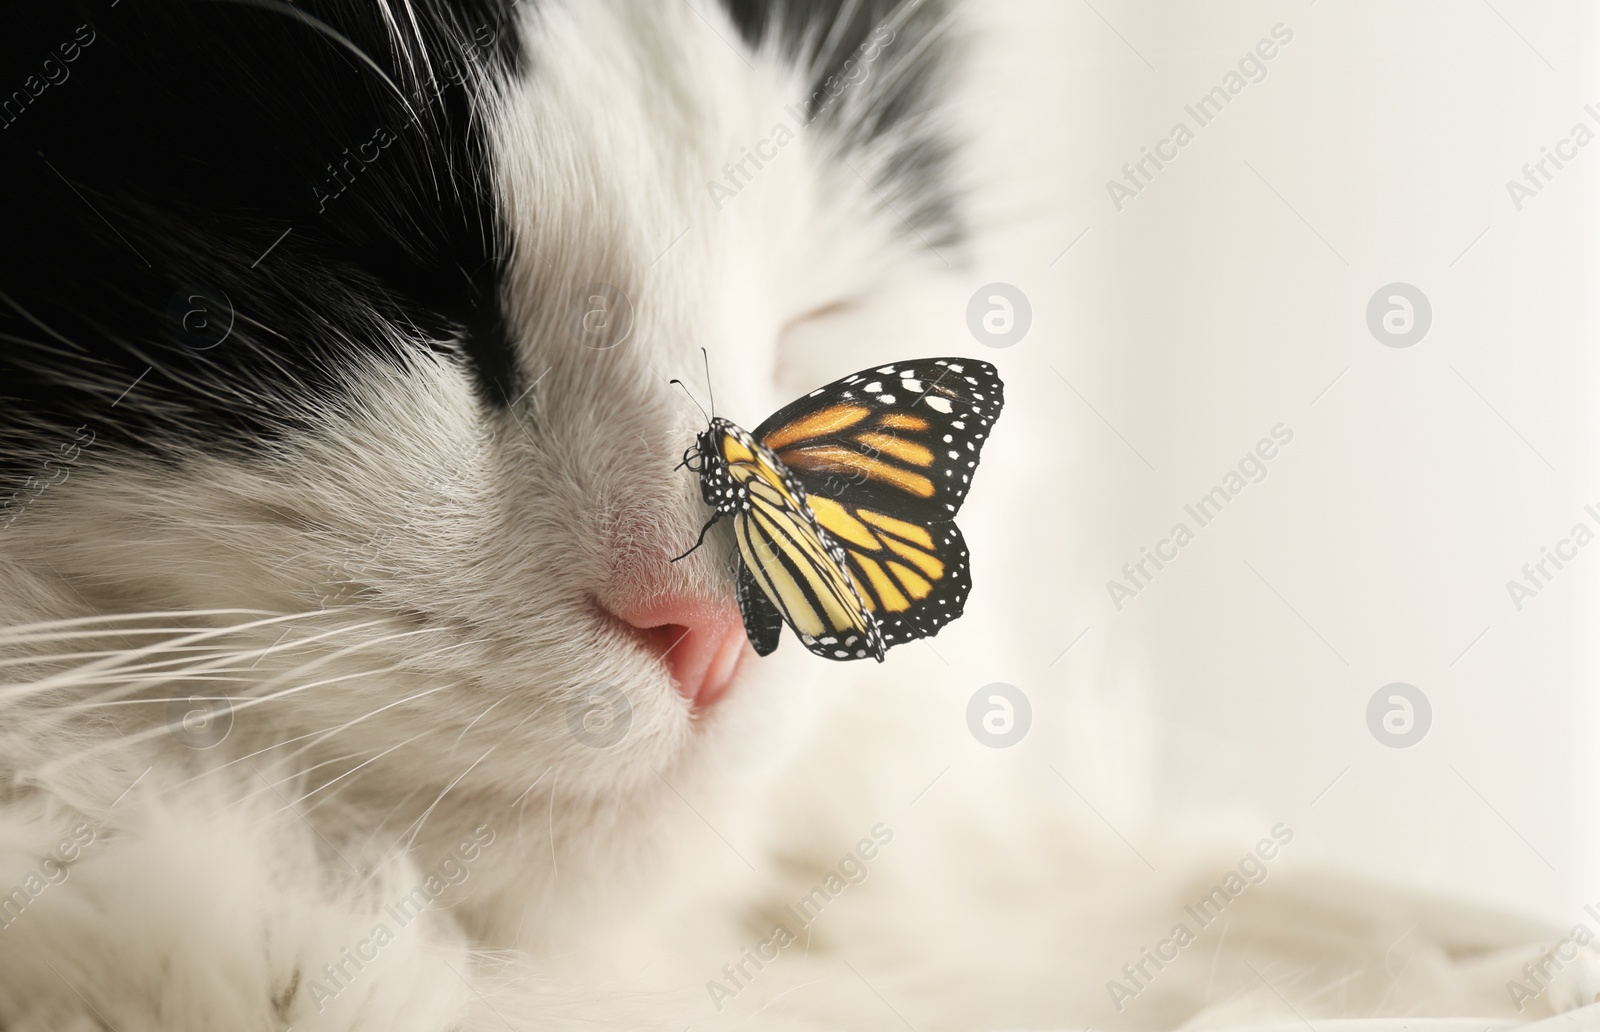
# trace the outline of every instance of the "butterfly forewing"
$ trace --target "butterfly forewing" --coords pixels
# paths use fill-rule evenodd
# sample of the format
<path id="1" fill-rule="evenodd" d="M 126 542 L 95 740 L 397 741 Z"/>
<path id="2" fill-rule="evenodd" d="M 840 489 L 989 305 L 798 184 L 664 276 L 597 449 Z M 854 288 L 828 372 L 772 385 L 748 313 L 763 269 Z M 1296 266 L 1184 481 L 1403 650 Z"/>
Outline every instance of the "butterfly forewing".
<path id="1" fill-rule="evenodd" d="M 936 358 L 887 364 L 847 376 L 790 404 L 760 425 L 755 435 L 807 491 L 809 507 L 822 527 L 845 550 L 847 572 L 883 633 L 886 645 L 929 636 L 960 615 L 971 586 L 966 545 L 952 519 L 966 497 L 983 446 L 1003 405 L 1003 386 L 993 365 L 965 358 Z"/>
<path id="2" fill-rule="evenodd" d="M 813 392 L 780 410 L 758 427 L 754 434 L 801 482 L 809 494 L 868 503 L 891 515 L 918 515 L 928 520 L 951 519 L 964 501 L 983 446 L 1003 405 L 1003 386 L 993 365 L 965 358 L 938 358 L 886 364 L 845 377 Z"/>

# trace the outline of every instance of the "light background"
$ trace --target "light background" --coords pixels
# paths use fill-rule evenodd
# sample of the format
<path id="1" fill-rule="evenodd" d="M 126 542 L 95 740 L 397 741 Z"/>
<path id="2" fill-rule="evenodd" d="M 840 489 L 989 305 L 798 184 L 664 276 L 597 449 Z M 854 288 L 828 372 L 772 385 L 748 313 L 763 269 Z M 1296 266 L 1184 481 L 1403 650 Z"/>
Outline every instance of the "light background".
<path id="1" fill-rule="evenodd" d="M 1594 14 L 1580 3 L 1480 2 L 1183 5 L 1120 0 L 985 5 L 973 67 L 980 176 L 1009 185 L 982 215 L 995 244 L 970 274 L 970 289 L 995 280 L 1020 286 L 1034 308 L 1030 335 L 1010 349 L 965 348 L 999 364 L 1008 382 L 1008 418 L 962 521 L 969 538 L 999 543 L 976 561 L 975 621 L 939 642 L 963 672 L 1016 683 L 1034 696 L 1060 767 L 1121 833 L 1219 808 L 1291 822 L 1304 856 L 1439 892 L 1574 922 L 1600 894 L 1600 769 L 1594 684 L 1600 540 L 1517 612 L 1505 585 L 1582 520 L 1584 502 L 1597 502 L 1591 302 L 1598 139 L 1518 212 L 1504 185 L 1580 122 L 1599 134 Z M 1119 613 L 1105 588 L 1279 422 L 1295 433 L 1270 467 Z M 1278 22 L 1295 34 L 1252 84 L 1119 213 L 1104 185 L 1169 129 Z M 1422 342 L 1403 350 L 1380 345 L 1365 324 L 1368 298 L 1394 280 L 1414 284 L 1432 301 L 1432 325 Z M 1368 698 L 1396 680 L 1418 686 L 1434 709 L 1428 736 L 1410 749 L 1380 745 L 1366 725 Z M 1006 644 L 1006 663 L 975 664 L 979 637 Z M 1150 782 L 1129 773 L 1129 758 L 1150 759 Z"/>

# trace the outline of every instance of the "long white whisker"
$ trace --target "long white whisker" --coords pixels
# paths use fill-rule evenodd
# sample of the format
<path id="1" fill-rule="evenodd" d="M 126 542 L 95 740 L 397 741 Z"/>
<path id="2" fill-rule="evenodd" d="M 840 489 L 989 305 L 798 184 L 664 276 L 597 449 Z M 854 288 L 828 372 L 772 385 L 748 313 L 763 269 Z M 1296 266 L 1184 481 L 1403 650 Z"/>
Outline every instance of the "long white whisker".
<path id="1" fill-rule="evenodd" d="M 473 727 L 493 710 L 512 696 L 504 695 L 489 706 L 470 722 L 460 733 L 452 746 L 452 751 L 458 747 L 465 736 Z"/>
<path id="2" fill-rule="evenodd" d="M 328 782 L 294 800 L 296 804 L 303 802 L 313 796 L 329 788 L 365 767 L 404 746 L 412 743 L 426 736 L 429 732 L 425 731 L 392 746 L 370 757 L 361 763 Z M 321 805 L 329 796 L 321 800 L 307 811 Z"/>
<path id="3" fill-rule="evenodd" d="M 429 695 L 456 687 L 459 682 L 454 682 L 450 684 L 438 686 L 394 701 L 351 720 L 329 730 L 315 733 L 317 737 L 289 755 L 286 759 L 291 759 L 339 733 L 353 726 L 390 709 Z"/>
<path id="4" fill-rule="evenodd" d="M 317 681 L 298 684 L 266 696 L 246 698 L 231 704 L 233 714 L 305 691 L 349 680 L 394 672 L 403 668 L 404 664 L 396 663 L 382 668 L 356 671 Z M 422 628 L 384 636 L 322 655 L 262 683 L 263 688 L 282 683 L 335 660 L 397 639 L 434 631 L 441 628 Z M 113 749 L 148 740 L 167 732 L 166 726 L 154 726 L 116 740 L 103 742 L 47 765 L 46 769 L 54 769 L 63 764 L 81 761 Z M 98 702 L 116 693 L 103 693 Z"/>
<path id="5" fill-rule="evenodd" d="M 287 812 L 293 812 L 298 816 L 298 811 L 294 810 L 293 804 L 285 800 L 278 788 L 297 781 L 307 774 L 321 767 L 358 757 L 358 752 L 325 760 L 304 769 L 298 770 L 279 781 L 271 781 L 257 769 L 256 771 L 262 784 L 287 804 L 269 816 L 278 816 Z M 207 814 L 207 820 L 227 811 L 260 794 L 264 789 L 254 788 L 239 795 L 223 806 Z"/>
<path id="6" fill-rule="evenodd" d="M 285 615 L 271 611 L 251 609 L 198 609 L 194 610 L 162 610 L 106 614 L 11 625 L 0 629 L 0 643 L 5 643 L 15 635 L 93 625 L 160 618 L 191 618 L 215 616 L 247 615 L 271 617 Z"/>
<path id="7" fill-rule="evenodd" d="M 186 645 L 288 620 L 302 619 L 306 614 L 295 614 L 291 616 L 280 616 L 243 625 L 207 629 L 164 642 L 116 654 L 99 663 L 94 663 L 35 682 L 0 686 L 0 699 L 13 695 L 35 694 L 55 688 L 82 682 L 87 675 L 115 668 L 119 665 L 117 659 L 142 659 L 159 653 L 172 645 Z M 377 625 L 378 620 L 341 628 L 311 637 L 307 640 Z"/>
<path id="8" fill-rule="evenodd" d="M 408 850 L 414 846 L 417 835 L 421 832 L 423 824 L 427 818 L 449 792 L 479 764 L 499 746 L 498 742 L 487 750 L 471 765 L 451 782 L 439 795 L 434 801 L 408 828 L 412 833 L 406 844 Z"/>

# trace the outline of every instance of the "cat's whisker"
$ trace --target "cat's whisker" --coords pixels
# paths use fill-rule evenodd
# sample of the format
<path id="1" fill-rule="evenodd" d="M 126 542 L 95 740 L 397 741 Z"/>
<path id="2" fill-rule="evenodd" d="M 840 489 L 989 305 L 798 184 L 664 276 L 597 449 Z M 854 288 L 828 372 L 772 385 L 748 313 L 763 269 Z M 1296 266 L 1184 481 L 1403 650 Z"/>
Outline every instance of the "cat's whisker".
<path id="1" fill-rule="evenodd" d="M 559 881 L 560 874 L 556 848 L 556 837 L 554 825 L 554 810 L 558 780 L 552 782 L 549 797 L 549 805 L 547 811 L 547 821 L 548 839 L 550 851 L 552 876 L 549 884 L 552 892 Z"/>
<path id="2" fill-rule="evenodd" d="M 293 801 L 296 805 L 332 787 L 358 771 L 392 753 L 427 736 L 431 732 L 425 731 L 400 742 L 370 757 L 344 773 Z M 336 793 L 332 793 L 302 812 L 309 812 L 324 803 Z"/>
<path id="3" fill-rule="evenodd" d="M 223 609 L 166 610 L 123 612 L 10 625 L 0 630 L 0 644 L 8 643 L 16 636 L 25 636 L 35 632 L 128 621 L 175 618 L 192 618 L 246 614 L 269 617 L 295 616 L 304 614 L 282 614 L 264 610 L 231 608 Z"/>
<path id="4" fill-rule="evenodd" d="M 310 732 L 298 735 L 261 748 L 228 761 L 206 769 L 191 777 L 175 782 L 159 791 L 158 795 L 174 792 L 209 777 L 213 776 L 241 763 L 247 763 L 256 758 L 304 739 L 312 737 L 319 732 Z"/>
<path id="5" fill-rule="evenodd" d="M 289 755 L 289 759 L 293 758 L 347 729 L 386 711 L 427 696 L 456 687 L 459 682 L 453 682 L 404 697 L 372 710 L 329 730 L 316 732 L 311 741 Z"/>
<path id="6" fill-rule="evenodd" d="M 0 702 L 10 696 L 39 693 L 58 687 L 68 687 L 81 682 L 90 674 L 125 666 L 128 662 L 156 655 L 173 646 L 201 642 L 289 620 L 303 619 L 306 614 L 294 614 L 290 616 L 278 616 L 245 624 L 222 628 L 210 628 L 189 632 L 180 632 L 179 636 L 136 649 L 115 653 L 106 659 L 39 680 L 18 685 L 0 685 Z M 345 633 L 376 625 L 376 621 L 340 628 L 306 639 L 312 640 L 332 634 Z"/>
<path id="7" fill-rule="evenodd" d="M 259 684 L 266 687 L 291 681 L 309 671 L 370 648 L 375 648 L 399 639 L 422 634 L 438 628 L 421 628 L 386 635 L 318 656 Z M 230 702 L 230 708 L 235 716 L 240 712 L 306 691 L 351 680 L 395 672 L 404 666 L 397 663 L 382 668 L 364 669 L 316 681 L 297 684 L 264 696 L 253 696 Z M 163 725 L 158 725 L 88 747 L 71 757 L 57 760 L 45 765 L 46 770 L 58 769 L 61 765 L 100 755 L 111 750 L 147 741 L 170 731 Z M 109 692 L 101 694 L 99 702 L 114 697 L 118 693 Z"/>
<path id="8" fill-rule="evenodd" d="M 84 679 L 78 683 L 82 686 L 109 682 L 117 686 L 100 694 L 87 701 L 94 703 L 120 698 L 139 690 L 138 679 L 128 677 L 123 670 L 115 670 L 103 677 Z M 225 656 L 197 664 L 161 678 L 153 683 L 181 682 L 193 679 L 204 679 L 204 675 L 230 669 L 227 665 L 232 656 Z M 316 665 L 312 660 L 284 672 L 276 678 L 266 680 L 252 679 L 250 683 L 265 687 L 284 680 L 291 679 Z M 388 639 L 380 638 L 373 642 L 361 643 L 335 655 L 342 655 L 360 648 L 382 643 Z M 302 641 L 316 640 L 329 635 L 312 635 Z M 323 658 L 331 654 L 323 654 L 313 659 Z"/>
<path id="9" fill-rule="evenodd" d="M 121 654 L 122 650 L 108 650 L 31 655 L 0 659 L 0 669 L 47 665 L 58 666 L 68 662 L 93 660 Z M 174 648 L 167 651 L 183 653 L 207 653 L 212 654 L 237 652 L 237 649 L 219 645 L 198 645 Z M 184 662 L 182 659 L 159 661 L 163 663 Z"/>
<path id="10" fill-rule="evenodd" d="M 510 698 L 510 695 L 504 695 L 484 710 L 462 729 L 452 745 L 452 751 L 458 748 L 465 735 L 480 721 L 496 708 Z"/>
<path id="11" fill-rule="evenodd" d="M 386 811 L 382 818 L 371 824 L 369 833 L 363 842 L 362 852 L 370 851 L 373 844 L 379 836 L 385 834 L 394 815 L 405 807 L 421 792 L 425 789 L 426 784 L 419 784 L 409 792 L 405 793 L 401 799 Z M 377 874 L 376 870 L 360 883 L 363 887 Z"/>
<path id="12" fill-rule="evenodd" d="M 547 775 L 554 769 L 554 765 L 545 767 L 547 768 L 511 803 L 510 808 L 517 808 L 520 812 L 525 807 L 527 798 L 532 791 L 543 779 Z"/>
<path id="13" fill-rule="evenodd" d="M 227 804 L 207 814 L 207 819 L 213 818 L 259 795 L 264 791 L 270 791 L 281 800 L 283 796 L 279 790 L 282 786 L 289 785 L 299 781 L 306 775 L 321 767 L 358 757 L 360 753 L 352 753 L 342 756 L 334 757 L 295 771 L 276 781 L 271 780 L 257 768 L 252 766 L 264 788 L 253 788 L 245 792 Z M 263 820 L 268 820 L 294 810 L 292 802 L 283 807 L 264 815 Z"/>
<path id="14" fill-rule="evenodd" d="M 517 814 L 517 840 L 523 856 L 527 857 L 526 811 L 526 807 L 532 792 L 556 766 L 550 765 L 523 791 L 512 805 Z M 551 793 L 555 790 L 552 784 Z"/>
<path id="15" fill-rule="evenodd" d="M 434 801 L 406 830 L 412 832 L 404 847 L 408 850 L 412 848 L 427 818 L 451 790 L 486 758 L 498 748 L 498 742 L 487 750 L 465 770 L 447 785 Z"/>
<path id="16" fill-rule="evenodd" d="M 325 729 L 309 732 L 286 739 L 210 768 L 194 776 L 175 783 L 164 791 L 175 790 L 216 774 L 228 768 L 293 744 L 299 742 L 306 742 L 300 748 L 284 757 L 285 762 L 289 761 L 342 731 L 384 711 L 457 686 L 453 683 L 425 690 L 388 703 L 331 729 Z"/>

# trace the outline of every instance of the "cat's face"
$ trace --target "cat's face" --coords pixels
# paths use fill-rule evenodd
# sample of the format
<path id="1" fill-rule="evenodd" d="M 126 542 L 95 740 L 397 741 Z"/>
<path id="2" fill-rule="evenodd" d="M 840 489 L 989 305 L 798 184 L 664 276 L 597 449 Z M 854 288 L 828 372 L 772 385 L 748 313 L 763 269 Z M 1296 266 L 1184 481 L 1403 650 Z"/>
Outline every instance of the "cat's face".
<path id="1" fill-rule="evenodd" d="M 10 245 L 29 258 L 0 284 L 0 459 L 9 484 L 0 532 L 0 619 L 9 624 L 87 619 L 73 650 L 29 640 L 16 650 L 118 654 L 24 706 L 227 695 L 233 728 L 214 756 L 281 758 L 350 801 L 416 790 L 395 821 L 402 829 L 449 785 L 460 799 L 517 800 L 547 776 L 573 811 L 659 796 L 665 779 L 749 755 L 790 704 L 795 672 L 816 664 L 793 645 L 758 662 L 744 640 L 721 536 L 677 564 L 708 515 L 691 473 L 673 468 L 707 418 L 669 379 L 682 378 L 747 426 L 842 367 L 818 364 L 785 345 L 808 319 L 831 318 L 848 340 L 850 311 L 880 304 L 897 282 L 939 267 L 954 236 L 943 143 L 925 129 L 943 16 L 936 5 L 877 2 L 787 6 L 565 2 L 390 5 L 333 1 L 295 5 L 89 4 L 27 16 L 8 47 L 37 48 L 68 76 L 5 111 L 0 176 L 7 196 L 35 200 L 15 215 Z M 89 710 L 133 741 L 171 749 L 170 703 Z M 182 647 L 142 629 L 193 628 Z M 883 358 L 906 346 L 874 340 Z"/>

